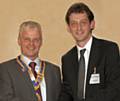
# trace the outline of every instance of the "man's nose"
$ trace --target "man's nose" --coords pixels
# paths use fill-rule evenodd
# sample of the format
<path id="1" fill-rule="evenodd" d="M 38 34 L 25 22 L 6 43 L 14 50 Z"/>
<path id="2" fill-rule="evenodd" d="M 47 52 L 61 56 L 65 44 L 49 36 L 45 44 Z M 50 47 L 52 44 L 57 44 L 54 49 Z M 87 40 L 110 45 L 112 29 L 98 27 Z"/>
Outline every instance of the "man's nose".
<path id="1" fill-rule="evenodd" d="M 80 23 L 78 24 L 77 25 L 77 30 L 81 30 L 82 26 Z"/>
<path id="2" fill-rule="evenodd" d="M 34 41 L 32 40 L 30 40 L 30 45 L 34 45 Z"/>

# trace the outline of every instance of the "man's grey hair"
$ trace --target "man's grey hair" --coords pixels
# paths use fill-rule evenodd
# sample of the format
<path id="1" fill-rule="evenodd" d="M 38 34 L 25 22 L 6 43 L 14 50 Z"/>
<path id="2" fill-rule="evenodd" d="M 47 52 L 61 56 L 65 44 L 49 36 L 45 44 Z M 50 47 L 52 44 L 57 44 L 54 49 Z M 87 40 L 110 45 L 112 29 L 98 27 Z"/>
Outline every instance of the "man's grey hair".
<path id="1" fill-rule="evenodd" d="M 31 29 L 38 28 L 36 29 L 40 32 L 38 33 L 41 33 L 41 28 L 40 24 L 34 21 L 25 21 L 27 22 L 23 22 L 20 26 L 19 31 L 19 37 L 21 32 L 22 34 L 27 28 Z"/>

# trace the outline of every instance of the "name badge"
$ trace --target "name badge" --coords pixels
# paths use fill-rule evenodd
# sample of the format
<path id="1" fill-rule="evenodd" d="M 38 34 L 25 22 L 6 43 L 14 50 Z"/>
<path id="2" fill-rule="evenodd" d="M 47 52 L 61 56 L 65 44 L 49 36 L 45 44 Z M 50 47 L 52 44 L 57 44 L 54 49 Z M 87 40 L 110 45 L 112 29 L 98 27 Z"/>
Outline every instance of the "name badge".
<path id="1" fill-rule="evenodd" d="M 100 82 L 100 74 L 92 74 L 90 80 L 89 84 L 99 84 Z"/>

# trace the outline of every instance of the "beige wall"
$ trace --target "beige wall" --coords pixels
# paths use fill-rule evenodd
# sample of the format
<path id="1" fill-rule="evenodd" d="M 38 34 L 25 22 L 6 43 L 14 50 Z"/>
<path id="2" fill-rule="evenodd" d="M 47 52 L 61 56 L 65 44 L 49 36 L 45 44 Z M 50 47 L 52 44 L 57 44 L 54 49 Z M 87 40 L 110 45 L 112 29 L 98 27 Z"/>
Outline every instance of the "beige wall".
<path id="1" fill-rule="evenodd" d="M 71 36 L 66 30 L 66 25 L 64 19 L 65 13 L 68 7 L 73 3 L 78 1 L 82 1 L 87 3 L 93 11 L 95 13 L 96 27 L 94 31 L 95 35 L 95 36 L 103 38 L 110 40 L 116 41 L 119 45 L 120 47 L 120 30 L 119 32 L 120 27 L 119 22 L 120 22 L 119 17 L 120 19 L 120 5 L 119 7 L 120 1 L 118 0 L 2 0 L 0 4 L 0 55 L 0 62 L 2 62 L 10 59 L 15 57 L 20 54 L 19 47 L 17 44 L 18 29 L 20 24 L 24 21 L 29 20 L 34 20 L 39 22 L 42 26 L 44 41 L 43 47 L 41 48 L 40 53 L 40 57 L 44 59 L 46 59 L 54 63 L 59 64 L 60 64 L 60 57 L 70 48 L 74 45 L 74 42 Z"/>

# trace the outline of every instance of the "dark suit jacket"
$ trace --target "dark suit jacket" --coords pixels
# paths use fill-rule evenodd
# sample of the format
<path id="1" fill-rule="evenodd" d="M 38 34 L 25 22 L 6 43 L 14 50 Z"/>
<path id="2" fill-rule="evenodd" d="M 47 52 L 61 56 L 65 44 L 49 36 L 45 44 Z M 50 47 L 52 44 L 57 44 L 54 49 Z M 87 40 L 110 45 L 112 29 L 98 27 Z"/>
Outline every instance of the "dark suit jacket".
<path id="1" fill-rule="evenodd" d="M 16 59 L 14 59 L 7 62 L 1 64 L 0 67 L 0 101 L 37 101 L 37 97 L 36 97 L 35 93 L 31 80 L 27 71 L 23 72 L 21 69 L 20 65 L 17 63 Z M 45 62 L 46 66 L 45 71 L 45 75 L 46 89 L 47 95 L 46 93 L 47 99 L 47 101 L 57 101 L 60 92 L 61 86 L 61 82 L 60 71 L 59 67 L 56 66 L 48 62 Z"/>
<path id="2" fill-rule="evenodd" d="M 119 62 L 120 64 L 120 58 L 119 51 L 118 47 L 116 43 L 104 40 L 93 38 L 93 42 L 91 48 L 91 49 L 88 66 L 87 77 L 86 84 L 86 88 L 85 101 L 120 101 L 119 97 L 120 95 L 120 90 L 119 92 L 120 86 L 120 67 Z M 63 82 L 62 92 L 60 98 L 60 100 L 58 101 L 79 101 L 77 98 L 77 90 L 78 68 L 78 57 L 77 50 L 76 46 L 74 47 L 62 57 L 62 64 Z M 99 73 L 100 75 L 100 83 L 98 84 L 91 84 L 89 83 L 91 75 L 94 71 L 93 67 L 96 67 L 96 73 Z"/>

